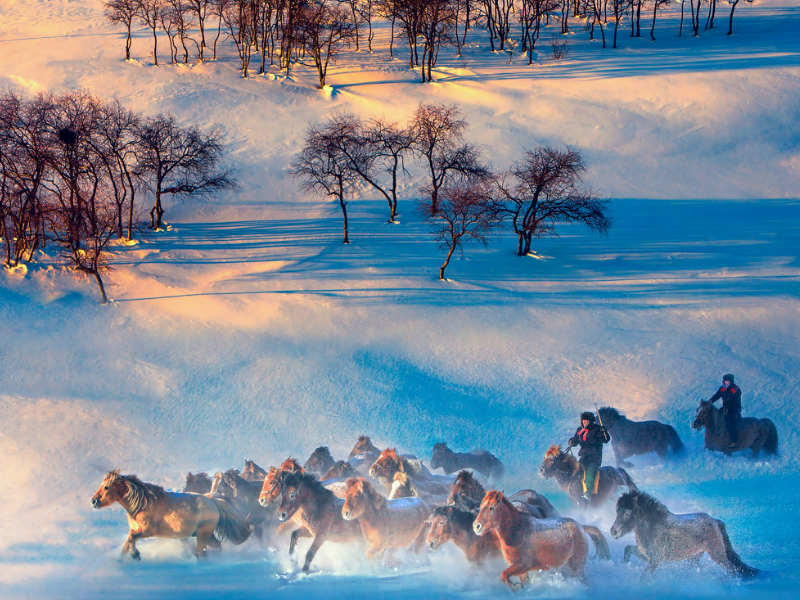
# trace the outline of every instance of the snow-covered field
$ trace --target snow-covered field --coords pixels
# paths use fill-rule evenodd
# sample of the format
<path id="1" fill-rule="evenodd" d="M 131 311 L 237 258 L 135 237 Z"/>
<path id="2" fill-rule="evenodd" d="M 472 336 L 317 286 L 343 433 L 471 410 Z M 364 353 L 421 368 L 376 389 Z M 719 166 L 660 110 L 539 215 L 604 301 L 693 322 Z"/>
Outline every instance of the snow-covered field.
<path id="1" fill-rule="evenodd" d="M 0 598 L 279 597 L 484 598 L 511 594 L 498 578 L 502 563 L 471 571 L 456 548 L 369 565 L 359 548 L 324 546 L 315 563 L 319 571 L 298 579 L 282 545 L 273 551 L 250 542 L 198 565 L 179 541 L 144 541 L 138 565 L 117 555 L 128 529 L 120 507 L 93 512 L 88 502 L 106 471 L 116 467 L 172 489 L 181 487 L 185 472 L 240 467 L 246 457 L 268 466 L 290 455 L 304 459 L 321 443 L 342 458 L 360 433 L 425 458 L 442 439 L 460 451 L 483 446 L 502 458 L 510 471 L 503 488 L 536 487 L 564 511 L 573 511 L 562 492 L 535 474 L 545 449 L 574 430 L 578 413 L 596 403 L 616 406 L 635 419 L 653 418 L 672 423 L 689 447 L 686 458 L 665 465 L 637 458 L 632 477 L 676 512 L 705 511 L 725 521 L 737 551 L 766 574 L 751 583 L 732 581 L 706 558 L 697 568 L 664 567 L 647 586 L 639 583 L 641 564 L 622 565 L 622 549 L 632 536 L 611 543 L 615 564 L 590 562 L 588 590 L 550 573 L 521 594 L 551 597 L 795 597 L 800 579 L 798 529 L 800 482 L 797 388 L 800 384 L 800 7 L 797 2 L 768 2 L 737 8 L 734 37 L 721 21 L 714 33 L 677 38 L 677 12 L 659 18 L 656 43 L 620 32 L 620 50 L 603 50 L 577 29 L 568 61 L 554 62 L 547 57 L 545 34 L 537 64 L 491 52 L 475 38 L 463 57 L 442 56 L 434 84 L 420 85 L 401 47 L 389 62 L 383 30 L 375 54 L 348 52 L 330 73 L 331 90 L 320 92 L 310 69 L 241 80 L 229 47 L 222 61 L 190 66 L 151 65 L 146 31 L 136 34 L 132 62 L 123 62 L 124 36 L 102 21 L 102 3 L 92 0 L 0 0 L 0 87 L 25 91 L 86 89 L 151 114 L 170 110 L 183 122 L 224 126 L 242 190 L 214 201 L 166 206 L 170 230 L 116 252 L 108 290 L 115 303 L 100 307 L 93 286 L 50 267 L 48 259 L 0 279 Z M 511 235 L 453 260 L 445 283 L 436 279 L 442 254 L 414 210 L 416 176 L 408 181 L 400 205 L 400 225 L 387 225 L 385 204 L 370 195 L 351 202 L 351 245 L 342 245 L 339 209 L 321 198 L 305 197 L 283 171 L 302 143 L 306 126 L 337 111 L 407 120 L 419 101 L 458 102 L 472 126 L 467 136 L 496 168 L 504 168 L 534 144 L 573 144 L 586 154 L 591 182 L 611 198 L 615 223 L 607 239 L 566 227 L 561 238 L 536 241 L 536 257 L 517 258 Z M 688 425 L 699 398 L 711 396 L 724 372 L 733 372 L 744 391 L 745 413 L 777 422 L 781 454 L 768 460 L 710 455 Z M 609 531 L 612 505 L 579 517 Z"/>

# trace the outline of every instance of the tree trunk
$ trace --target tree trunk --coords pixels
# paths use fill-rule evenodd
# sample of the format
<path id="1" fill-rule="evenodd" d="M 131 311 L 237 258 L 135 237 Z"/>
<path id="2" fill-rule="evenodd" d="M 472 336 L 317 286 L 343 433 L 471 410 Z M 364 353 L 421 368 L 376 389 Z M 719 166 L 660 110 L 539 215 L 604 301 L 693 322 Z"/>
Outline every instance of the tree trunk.
<path id="1" fill-rule="evenodd" d="M 153 29 L 154 49 L 153 53 L 154 59 L 154 65 L 158 67 L 157 46 L 157 31 L 155 27 Z"/>
<path id="2" fill-rule="evenodd" d="M 450 248 L 446 258 L 444 262 L 441 266 L 439 272 L 439 280 L 445 280 L 444 274 L 445 270 L 449 263 L 454 252 L 456 245 L 454 241 Z"/>
<path id="3" fill-rule="evenodd" d="M 348 218 L 346 208 L 346 203 L 340 195 L 339 201 L 343 216 L 343 221 L 344 235 L 343 244 L 350 244 L 349 238 L 348 231 Z"/>
<path id="4" fill-rule="evenodd" d="M 729 21 L 729 31 L 728 29 L 727 35 L 732 35 L 732 24 L 734 12 L 735 8 L 739 1 L 740 0 L 735 0 L 732 5 Z"/>
<path id="5" fill-rule="evenodd" d="M 97 270 L 92 270 L 92 274 L 96 280 L 101 296 L 101 304 L 108 304 L 108 299 L 105 291 L 103 282 L 101 276 Z"/>
<path id="6" fill-rule="evenodd" d="M 157 230 L 162 228 L 162 217 L 165 211 L 164 210 L 161 203 L 161 196 L 160 192 L 157 192 L 156 195 L 155 203 L 153 207 L 150 212 L 151 220 L 151 229 Z"/>
<path id="7" fill-rule="evenodd" d="M 685 4 L 684 0 L 681 0 L 681 14 L 680 19 L 679 34 L 678 38 L 682 36 L 682 28 L 684 17 L 684 4 Z"/>
<path id="8" fill-rule="evenodd" d="M 127 28 L 126 52 L 126 61 L 131 59 L 130 58 L 130 51 L 132 43 L 131 32 L 131 24 L 129 21 Z"/>
<path id="9" fill-rule="evenodd" d="M 650 35 L 651 35 L 651 40 L 656 42 L 656 38 L 654 36 L 654 31 L 656 20 L 658 4 L 656 0 L 654 3 L 654 10 L 652 23 Z"/>

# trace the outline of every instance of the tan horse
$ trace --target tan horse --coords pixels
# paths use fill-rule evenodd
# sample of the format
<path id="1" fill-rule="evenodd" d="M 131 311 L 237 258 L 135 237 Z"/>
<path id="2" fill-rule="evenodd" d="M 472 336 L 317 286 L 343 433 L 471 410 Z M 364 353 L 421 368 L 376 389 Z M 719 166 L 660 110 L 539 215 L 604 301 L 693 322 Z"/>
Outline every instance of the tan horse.
<path id="1" fill-rule="evenodd" d="M 501 491 L 489 491 L 482 502 L 478 515 L 473 523 L 473 530 L 478 536 L 494 534 L 499 538 L 502 553 L 509 567 L 502 572 L 500 579 L 515 591 L 521 589 L 521 584 L 528 581 L 528 573 L 533 570 L 546 570 L 563 567 L 567 569 L 568 574 L 585 582 L 584 568 L 588 553 L 589 544 L 580 525 L 570 518 L 537 519 L 516 509 Z M 519 576 L 520 584 L 510 581 L 511 576 Z"/>
<path id="2" fill-rule="evenodd" d="M 342 510 L 342 516 L 346 521 L 358 520 L 364 538 L 369 545 L 366 552 L 367 558 L 371 559 L 388 548 L 406 547 L 416 543 L 416 550 L 420 549 L 424 541 L 425 527 L 431 509 L 421 498 L 405 498 L 394 500 L 388 500 L 378 493 L 364 477 L 349 478 L 346 483 L 346 493 Z"/>
<path id="3" fill-rule="evenodd" d="M 197 540 L 196 556 L 200 558 L 205 555 L 205 551 L 213 537 L 221 541 L 226 539 L 236 544 L 241 544 L 249 538 L 249 529 L 246 523 L 226 500 L 197 494 L 168 492 L 159 486 L 142 482 L 134 475 L 121 475 L 118 469 L 108 473 L 91 500 L 92 507 L 98 510 L 118 502 L 127 512 L 130 531 L 122 550 L 123 554 L 130 553 L 133 559 L 140 559 L 140 554 L 136 546 L 136 540 L 153 537 L 180 539 L 195 536 Z"/>

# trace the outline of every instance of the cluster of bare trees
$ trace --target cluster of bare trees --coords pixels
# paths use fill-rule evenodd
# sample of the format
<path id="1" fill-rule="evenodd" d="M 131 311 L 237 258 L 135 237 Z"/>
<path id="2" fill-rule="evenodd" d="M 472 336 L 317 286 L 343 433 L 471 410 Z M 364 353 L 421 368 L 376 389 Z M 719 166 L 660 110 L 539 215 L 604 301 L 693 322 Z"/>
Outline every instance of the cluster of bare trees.
<path id="1" fill-rule="evenodd" d="M 36 251 L 52 245 L 64 263 L 77 274 L 95 278 L 104 304 L 107 300 L 102 276 L 108 269 L 108 250 L 114 240 L 133 237 L 140 211 L 142 192 L 149 189 L 155 195 L 151 212 L 151 228 L 161 228 L 164 210 L 162 202 L 165 195 L 191 197 L 232 187 L 234 183 L 228 171 L 219 167 L 223 149 L 220 132 L 203 133 L 193 127 L 180 127 L 170 114 L 147 118 L 126 108 L 116 101 L 106 102 L 86 93 L 41 94 L 30 100 L 11 92 L 6 92 L 0 98 L 0 234 L 4 250 L 3 263 L 8 268 L 33 260 Z"/>
<path id="2" fill-rule="evenodd" d="M 421 103 L 406 127 L 383 119 L 362 120 L 352 115 L 336 115 L 326 122 L 309 128 L 304 146 L 291 165 L 290 174 L 302 180 L 303 189 L 329 196 L 339 203 L 344 223 L 344 243 L 349 243 L 347 204 L 364 185 L 380 194 L 388 202 L 390 223 L 396 219 L 398 183 L 408 172 L 406 162 L 415 158 L 424 175 L 419 188 L 421 199 L 417 208 L 429 224 L 447 256 L 439 271 L 441 280 L 454 253 L 470 242 L 486 244 L 493 231 L 508 224 L 518 239 L 516 252 L 520 257 L 529 254 L 533 237 L 556 236 L 558 224 L 578 223 L 604 235 L 611 225 L 607 201 L 584 184 L 585 164 L 577 150 L 542 146 L 525 152 L 525 157 L 505 172 L 493 173 L 483 162 L 478 148 L 463 139 L 468 126 L 457 106 Z"/>
<path id="3" fill-rule="evenodd" d="M 650 36 L 654 41 L 657 16 L 672 3 L 681 2 L 680 36 L 683 31 L 684 9 L 688 6 L 694 35 L 699 35 L 700 29 L 713 29 L 719 0 L 550 0 L 105 0 L 105 9 L 108 20 L 127 28 L 125 59 L 130 59 L 132 30 L 135 26 L 146 27 L 152 34 L 154 64 L 158 65 L 158 34 L 165 35 L 169 43 L 170 61 L 187 63 L 191 55 L 202 61 L 208 47 L 216 60 L 218 42 L 222 36 L 232 42 L 238 56 L 243 77 L 247 77 L 253 58 L 259 60 L 259 75 L 273 65 L 289 72 L 293 64 L 310 59 L 318 71 L 320 87 L 324 87 L 328 67 L 344 49 L 353 45 L 359 51 L 364 39 L 371 53 L 376 20 L 388 21 L 391 27 L 390 59 L 393 55 L 395 39 L 404 39 L 408 47 L 410 68 L 420 68 L 422 82 L 430 81 L 441 49 L 446 46 L 455 47 L 459 56 L 471 30 L 480 29 L 487 33 L 491 51 L 525 52 L 531 65 L 536 45 L 544 26 L 560 25 L 560 32 L 565 34 L 579 21 L 593 40 L 597 27 L 606 48 L 606 27 L 614 23 L 613 48 L 617 48 L 617 36 L 625 18 L 630 21 L 631 37 L 641 37 L 641 15 L 652 14 Z M 728 34 L 732 33 L 733 13 L 740 0 L 724 0 L 731 5 Z M 706 15 L 700 15 L 703 4 L 707 7 Z"/>

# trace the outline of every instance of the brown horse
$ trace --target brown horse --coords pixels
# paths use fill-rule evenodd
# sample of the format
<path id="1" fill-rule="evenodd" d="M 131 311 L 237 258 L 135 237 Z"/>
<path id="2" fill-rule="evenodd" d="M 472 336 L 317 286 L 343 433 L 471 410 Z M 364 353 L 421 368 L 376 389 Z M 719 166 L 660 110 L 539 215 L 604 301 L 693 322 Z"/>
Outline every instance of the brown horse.
<path id="1" fill-rule="evenodd" d="M 262 483 L 244 479 L 237 470 L 231 469 L 224 472 L 219 472 L 215 475 L 210 493 L 226 498 L 246 519 L 253 528 L 253 533 L 261 540 L 265 532 L 273 523 L 273 513 L 260 504 L 259 500 Z"/>
<path id="2" fill-rule="evenodd" d="M 380 451 L 371 441 L 370 437 L 366 436 L 359 436 L 358 440 L 348 456 L 348 460 L 360 454 L 372 454 L 379 455 Z"/>
<path id="3" fill-rule="evenodd" d="M 286 473 L 283 479 L 281 501 L 278 511 L 279 520 L 284 523 L 291 518 L 302 527 L 292 532 L 289 553 L 293 554 L 299 537 L 313 537 L 312 543 L 307 552 L 302 570 L 307 573 L 316 553 L 325 541 L 341 543 L 359 541 L 363 539 L 360 526 L 357 521 L 348 521 L 343 518 L 342 511 L 344 500 L 336 497 L 332 492 L 321 485 L 311 474 L 296 473 Z"/>
<path id="4" fill-rule="evenodd" d="M 430 506 L 437 506 L 446 502 L 448 485 L 432 479 L 416 479 L 408 475 L 401 467 L 401 471 L 395 472 L 388 497 L 390 499 L 397 499 L 414 497 L 422 499 Z"/>
<path id="5" fill-rule="evenodd" d="M 588 542 L 580 525 L 572 519 L 565 518 L 549 519 L 537 519 L 517 510 L 501 491 L 488 491 L 481 504 L 480 510 L 473 524 L 473 530 L 478 535 L 496 534 L 500 542 L 502 553 L 509 567 L 501 573 L 501 580 L 515 591 L 521 589 L 521 583 L 528 581 L 528 573 L 533 570 L 546 570 L 565 567 L 568 574 L 585 582 L 584 568 L 588 553 Z M 511 576 L 519 576 L 520 584 L 510 581 Z"/>
<path id="6" fill-rule="evenodd" d="M 241 473 L 241 477 L 249 481 L 254 481 L 263 482 L 268 472 L 251 460 L 245 459 L 245 467 Z"/>
<path id="7" fill-rule="evenodd" d="M 756 576 L 760 571 L 745 564 L 733 549 L 723 522 L 703 513 L 684 514 L 678 515 L 672 513 L 658 500 L 644 492 L 632 491 L 622 495 L 617 501 L 615 521 L 610 530 L 616 540 L 632 530 L 635 534 L 636 544 L 625 547 L 624 560 L 628 561 L 633 554 L 648 563 L 643 577 L 648 577 L 662 562 L 673 562 L 700 558 L 704 552 L 730 574 L 744 578 Z"/>
<path id="8" fill-rule="evenodd" d="M 421 498 L 406 498 L 394 500 L 388 500 L 378 493 L 364 477 L 349 478 L 346 483 L 346 493 L 342 510 L 342 517 L 347 521 L 355 520 L 359 523 L 364 540 L 369 544 L 366 553 L 368 559 L 372 559 L 387 548 L 404 547 L 414 544 L 418 551 L 424 540 L 426 520 L 430 514 L 430 508 Z"/>
<path id="9" fill-rule="evenodd" d="M 505 473 L 505 467 L 499 459 L 485 450 L 468 453 L 454 452 L 448 448 L 447 443 L 438 443 L 433 446 L 431 462 L 431 469 L 442 468 L 447 475 L 463 469 L 470 468 L 481 473 L 491 482 L 498 482 Z"/>
<path id="10" fill-rule="evenodd" d="M 673 427 L 653 420 L 638 422 L 629 419 L 615 408 L 611 407 L 602 407 L 597 411 L 600 418 L 610 434 L 617 465 L 623 467 L 633 466 L 626 459 L 632 456 L 646 454 L 654 452 L 661 458 L 665 458 L 670 447 L 675 455 L 684 451 L 684 445 Z"/>
<path id="11" fill-rule="evenodd" d="M 186 493 L 196 493 L 203 494 L 211 492 L 212 483 L 212 479 L 206 472 L 195 473 L 189 472 L 186 476 L 186 482 L 183 487 L 182 491 Z"/>
<path id="12" fill-rule="evenodd" d="M 263 507 L 269 507 L 280 498 L 282 481 L 285 473 L 303 473 L 303 469 L 294 458 L 289 457 L 278 467 L 271 467 L 264 478 L 260 494 L 258 500 Z"/>
<path id="13" fill-rule="evenodd" d="M 576 504 L 581 504 L 581 496 L 583 492 L 583 467 L 571 453 L 563 452 L 560 445 L 553 445 L 547 451 L 539 470 L 540 475 L 544 478 L 555 478 L 560 487 L 567 492 Z M 592 498 L 590 506 L 596 507 L 601 505 L 608 500 L 618 487 L 625 486 L 630 490 L 636 489 L 636 485 L 630 476 L 624 469 L 605 466 L 600 468 L 598 472 L 598 491 Z"/>
<path id="14" fill-rule="evenodd" d="M 211 539 L 227 540 L 239 545 L 249 538 L 249 527 L 233 507 L 225 499 L 196 494 L 168 492 L 159 486 L 143 482 L 134 475 L 121 475 L 118 469 L 108 473 L 91 500 L 92 508 L 99 509 L 118 502 L 127 512 L 130 531 L 122 550 L 122 554 L 129 553 L 135 559 L 140 559 L 140 554 L 136 546 L 136 540 L 153 537 L 180 539 L 195 536 L 197 541 L 196 557 L 202 558 Z"/>
<path id="15" fill-rule="evenodd" d="M 758 419 L 747 417 L 738 419 L 739 442 L 737 447 L 729 448 L 730 438 L 726 428 L 722 411 L 716 408 L 710 401 L 700 400 L 700 404 L 696 412 L 695 418 L 691 424 L 692 429 L 697 430 L 705 428 L 704 442 L 707 449 L 721 451 L 728 455 L 732 453 L 748 449 L 752 449 L 752 457 L 756 458 L 762 450 L 767 454 L 776 454 L 778 447 L 778 437 L 777 430 L 773 422 L 767 418 Z"/>
<path id="16" fill-rule="evenodd" d="M 427 537 L 426 544 L 430 551 L 434 551 L 449 541 L 453 542 L 465 555 L 469 562 L 479 565 L 483 563 L 487 558 L 501 555 L 500 543 L 497 535 L 488 535 L 478 536 L 473 529 L 473 523 L 477 514 L 470 511 L 464 511 L 454 506 L 439 506 L 434 511 L 429 519 L 430 529 Z"/>
<path id="17" fill-rule="evenodd" d="M 448 494 L 453 481 L 455 477 L 442 475 L 432 475 L 421 460 L 398 454 L 396 449 L 386 448 L 370 468 L 369 476 L 377 479 L 386 485 L 388 494 L 392 497 L 396 473 L 404 473 L 418 490 L 429 496 L 440 496 Z"/>
<path id="18" fill-rule="evenodd" d="M 321 446 L 315 449 L 303 466 L 304 471 L 310 473 L 317 475 L 318 477 L 324 475 L 336 462 L 332 456 L 328 447 L 326 446 Z"/>
<path id="19" fill-rule="evenodd" d="M 463 511 L 477 512 L 486 492 L 483 486 L 474 476 L 472 472 L 463 469 L 456 477 L 446 503 L 457 507 Z M 516 492 L 508 498 L 519 509 L 537 518 L 552 518 L 561 516 L 558 510 L 552 505 L 548 499 L 534 490 L 527 489 Z"/>
<path id="20" fill-rule="evenodd" d="M 320 481 L 325 481 L 335 479 L 346 479 L 358 476 L 358 472 L 351 466 L 349 462 L 340 460 L 335 462 L 335 464 L 326 472 L 320 477 Z"/>

